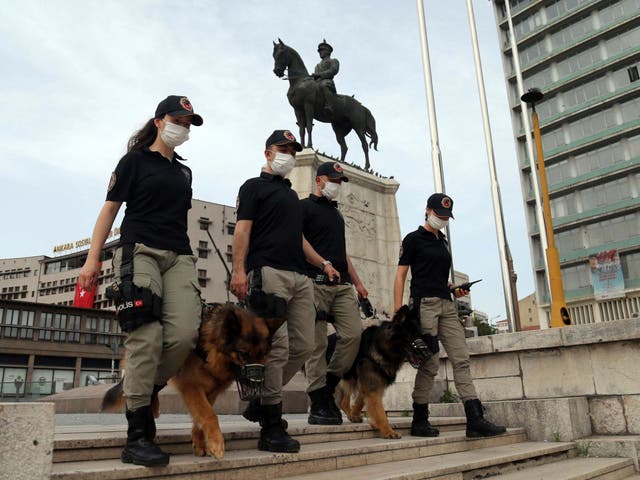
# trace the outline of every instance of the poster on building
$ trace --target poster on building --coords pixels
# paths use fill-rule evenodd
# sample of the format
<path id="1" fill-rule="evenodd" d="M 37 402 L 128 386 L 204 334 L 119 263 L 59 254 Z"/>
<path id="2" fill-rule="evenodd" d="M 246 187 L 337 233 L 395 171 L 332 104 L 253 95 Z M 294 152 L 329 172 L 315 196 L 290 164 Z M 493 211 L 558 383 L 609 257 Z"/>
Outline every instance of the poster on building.
<path id="1" fill-rule="evenodd" d="M 589 257 L 589 261 L 595 298 L 597 300 L 604 300 L 614 298 L 624 297 L 624 279 L 620 261 L 617 249 L 615 249 L 598 253 Z"/>

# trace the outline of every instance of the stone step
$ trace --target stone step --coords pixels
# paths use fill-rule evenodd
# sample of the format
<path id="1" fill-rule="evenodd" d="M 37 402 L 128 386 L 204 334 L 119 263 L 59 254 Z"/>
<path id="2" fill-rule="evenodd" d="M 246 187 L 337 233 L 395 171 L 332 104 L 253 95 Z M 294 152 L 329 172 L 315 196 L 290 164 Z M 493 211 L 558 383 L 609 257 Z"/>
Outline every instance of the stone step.
<path id="1" fill-rule="evenodd" d="M 558 480 L 619 480 L 626 479 L 635 472 L 633 463 L 630 459 L 610 458 L 590 458 L 577 457 L 528 468 L 496 476 L 494 480 L 545 480 L 549 479 Z"/>
<path id="2" fill-rule="evenodd" d="M 126 429 L 125 425 L 103 426 L 79 426 L 55 427 L 53 463 L 75 461 L 119 458 L 126 436 Z M 309 425 L 305 419 L 289 420 L 289 433 L 304 445 L 314 443 L 375 438 L 380 435 L 368 423 L 354 424 L 347 422 L 342 425 L 328 426 Z M 225 440 L 225 447 L 227 451 L 256 448 L 260 427 L 245 420 L 231 422 L 227 421 L 221 424 Z M 178 424 L 158 424 L 158 440 L 164 451 L 171 454 L 186 454 L 192 452 L 191 439 L 191 424 L 182 423 Z M 433 424 L 443 432 L 454 431 L 465 431 L 465 417 L 431 418 Z M 409 435 L 411 418 L 405 417 L 390 418 L 391 425 L 403 435 Z"/>
<path id="3" fill-rule="evenodd" d="M 147 468 L 122 463 L 117 459 L 92 460 L 57 463 L 53 465 L 51 480 L 105 480 L 171 478 L 242 480 L 273 478 L 312 472 L 333 471 L 337 469 L 426 457 L 439 457 L 456 452 L 468 452 L 489 448 L 490 452 L 485 460 L 489 462 L 496 452 L 492 450 L 498 447 L 512 447 L 516 444 L 525 445 L 526 435 L 523 429 L 511 429 L 504 435 L 490 438 L 467 440 L 464 433 L 460 431 L 444 432 L 437 438 L 424 438 L 408 436 L 393 440 L 373 438 L 304 444 L 299 454 L 274 453 L 257 451 L 254 440 L 251 449 L 227 451 L 222 461 L 209 457 L 194 457 L 191 453 L 173 455 L 170 464 L 164 468 Z M 555 443 L 551 444 L 531 444 L 523 450 L 534 455 L 566 454 L 574 448 L 572 443 Z M 516 450 L 516 456 L 523 455 L 529 458 L 521 452 Z M 435 464 L 440 462 L 431 460 Z"/>
<path id="4" fill-rule="evenodd" d="M 640 471 L 640 435 L 595 435 L 576 440 L 576 445 L 578 452 L 582 455 L 590 457 L 629 458 L 633 460 L 636 471 Z"/>
<path id="5" fill-rule="evenodd" d="M 572 443 L 525 442 L 517 444 L 484 448 L 475 450 L 448 454 L 431 457 L 397 461 L 375 465 L 368 465 L 340 470 L 338 475 L 330 471 L 283 477 L 281 480 L 334 480 L 338 478 L 377 480 L 418 480 L 422 479 L 443 480 L 459 480 L 494 476 L 503 470 L 531 462 L 555 461 L 574 454 Z M 545 480 L 556 480 L 557 476 L 545 477 Z"/>

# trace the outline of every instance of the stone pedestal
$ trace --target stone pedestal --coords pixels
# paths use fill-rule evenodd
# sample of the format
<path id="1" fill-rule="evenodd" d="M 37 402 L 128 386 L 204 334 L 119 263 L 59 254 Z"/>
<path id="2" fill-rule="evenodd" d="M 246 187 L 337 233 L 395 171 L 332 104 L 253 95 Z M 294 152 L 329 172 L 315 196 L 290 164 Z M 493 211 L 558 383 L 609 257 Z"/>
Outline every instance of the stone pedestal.
<path id="1" fill-rule="evenodd" d="M 399 187 L 399 183 L 393 179 L 379 177 L 358 168 L 342 163 L 345 174 L 350 181 L 343 184 L 342 191 L 338 200 L 340 211 L 345 219 L 347 251 L 356 270 L 369 292 L 369 298 L 380 315 L 384 311 L 391 314 L 393 306 L 393 285 L 401 241 L 400 229 L 395 194 Z M 315 190 L 315 175 L 317 168 L 321 163 L 336 160 L 319 154 L 311 149 L 305 149 L 296 156 L 296 166 L 289 176 L 293 186 L 302 200 Z"/>
<path id="2" fill-rule="evenodd" d="M 48 480 L 51 472 L 54 429 L 54 405 L 50 403 L 25 403 L 0 403 L 0 480 Z"/>

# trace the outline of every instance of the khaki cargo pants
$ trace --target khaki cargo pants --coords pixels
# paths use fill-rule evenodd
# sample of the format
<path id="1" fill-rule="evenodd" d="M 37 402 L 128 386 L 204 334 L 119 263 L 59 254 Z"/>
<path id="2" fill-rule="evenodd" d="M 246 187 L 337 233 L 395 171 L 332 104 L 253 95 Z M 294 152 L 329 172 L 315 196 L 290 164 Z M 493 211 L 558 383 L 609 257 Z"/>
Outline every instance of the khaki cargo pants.
<path id="1" fill-rule="evenodd" d="M 315 346 L 310 358 L 305 365 L 305 371 L 307 382 L 307 391 L 311 392 L 326 386 L 326 374 L 329 372 L 341 378 L 350 369 L 358 352 L 362 330 L 362 326 L 356 294 L 353 285 L 338 285 L 334 286 L 314 284 L 314 299 L 316 310 L 333 315 L 335 319 L 334 327 L 337 334 L 337 342 L 335 351 L 328 365 L 326 361 L 327 337 L 327 321 L 318 319 L 315 323 Z"/>
<path id="2" fill-rule="evenodd" d="M 445 299 L 434 297 L 426 297 L 421 299 L 420 310 L 420 321 L 423 334 L 437 335 L 445 350 L 452 365 L 454 380 L 458 395 L 463 402 L 467 400 L 478 398 L 472 381 L 469 356 L 464 329 L 459 319 L 455 302 Z M 413 394 L 413 401 L 418 404 L 424 404 L 429 403 L 434 380 L 439 368 L 439 355 L 435 354 L 417 370 Z"/>
<path id="3" fill-rule="evenodd" d="M 154 294 L 162 298 L 162 319 L 142 325 L 128 334 L 125 342 L 126 358 L 124 392 L 128 409 L 133 410 L 150 404 L 150 398 L 154 384 L 162 385 L 177 372 L 196 345 L 202 310 L 199 284 L 197 280 L 195 265 L 196 257 L 188 255 L 179 255 L 171 251 L 156 249 L 137 243 L 133 253 L 133 282 L 136 286 L 151 289 Z M 115 276 L 119 279 L 122 256 L 122 248 L 118 248 L 114 254 L 113 263 Z"/>
<path id="4" fill-rule="evenodd" d="M 313 301 L 313 286 L 310 278 L 297 272 L 281 270 L 266 266 L 261 268 L 262 289 L 265 293 L 277 295 L 287 301 L 286 322 L 277 330 L 272 338 L 272 346 L 265 367 L 265 377 L 261 399 L 261 405 L 274 405 L 282 402 L 282 387 L 287 384 L 300 369 L 311 353 L 314 345 L 314 333 L 315 311 Z M 248 273 L 248 283 L 252 284 L 254 270 Z"/>

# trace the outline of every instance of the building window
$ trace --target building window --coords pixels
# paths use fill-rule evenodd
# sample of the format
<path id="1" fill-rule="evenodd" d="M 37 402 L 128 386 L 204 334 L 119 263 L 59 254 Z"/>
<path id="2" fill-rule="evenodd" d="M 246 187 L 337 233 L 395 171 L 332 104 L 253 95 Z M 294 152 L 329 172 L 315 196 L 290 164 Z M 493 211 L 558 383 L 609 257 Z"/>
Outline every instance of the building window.
<path id="1" fill-rule="evenodd" d="M 199 241 L 198 253 L 198 257 L 201 258 L 208 258 L 208 254 L 209 250 L 207 241 Z"/>
<path id="2" fill-rule="evenodd" d="M 629 80 L 631 83 L 639 80 L 640 78 L 640 77 L 637 66 L 634 66 L 627 69 Z"/>
<path id="3" fill-rule="evenodd" d="M 235 230 L 235 224 L 233 224 L 229 223 L 227 226 L 227 234 L 232 235 L 234 234 Z"/>
<path id="4" fill-rule="evenodd" d="M 68 342 L 79 343 L 80 339 L 80 323 L 81 317 L 78 315 L 70 315 L 68 321 L 67 327 L 68 331 L 67 338 Z"/>
<path id="5" fill-rule="evenodd" d="M 20 338 L 25 339 L 33 339 L 33 328 L 24 328 L 27 327 L 33 327 L 34 323 L 35 313 L 34 311 L 22 311 L 21 318 L 20 327 L 21 325 L 20 334 Z"/>
<path id="6" fill-rule="evenodd" d="M 7 309 L 6 317 L 5 320 L 4 337 L 17 338 L 18 334 L 18 330 L 19 316 L 20 312 L 19 310 Z"/>
<path id="7" fill-rule="evenodd" d="M 201 288 L 206 288 L 207 284 L 207 280 L 205 279 L 200 278 L 199 277 L 198 282 Z"/>
<path id="8" fill-rule="evenodd" d="M 200 217 L 198 221 L 199 222 L 199 226 L 201 230 L 208 230 L 209 225 L 212 223 L 207 217 Z"/>
<path id="9" fill-rule="evenodd" d="M 87 333 L 85 333 L 85 344 L 97 344 L 97 337 L 95 333 L 97 330 L 97 326 L 98 318 L 87 317 L 85 321 L 85 329 Z"/>
<path id="10" fill-rule="evenodd" d="M 53 328 L 56 329 L 53 333 L 53 341 L 60 342 L 65 342 L 66 340 L 67 317 L 66 314 L 54 314 L 53 324 Z"/>
<path id="11" fill-rule="evenodd" d="M 53 322 L 53 313 L 43 312 L 41 314 L 39 327 L 40 327 L 38 339 L 42 340 L 51 340 L 51 329 Z"/>

